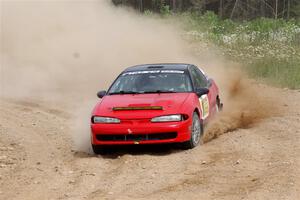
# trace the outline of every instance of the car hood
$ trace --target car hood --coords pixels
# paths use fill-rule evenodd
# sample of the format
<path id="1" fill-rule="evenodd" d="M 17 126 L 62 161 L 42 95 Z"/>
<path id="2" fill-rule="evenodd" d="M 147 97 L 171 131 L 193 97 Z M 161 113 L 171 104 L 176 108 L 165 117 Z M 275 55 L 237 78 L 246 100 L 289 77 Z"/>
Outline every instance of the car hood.
<path id="1" fill-rule="evenodd" d="M 155 116 L 166 115 L 172 114 L 181 113 L 181 107 L 191 93 L 162 93 L 158 94 L 156 93 L 154 94 L 136 94 L 114 95 L 109 95 L 104 97 L 96 106 L 93 111 L 93 115 L 101 116 L 114 117 L 121 119 L 144 119 L 151 118 Z"/>

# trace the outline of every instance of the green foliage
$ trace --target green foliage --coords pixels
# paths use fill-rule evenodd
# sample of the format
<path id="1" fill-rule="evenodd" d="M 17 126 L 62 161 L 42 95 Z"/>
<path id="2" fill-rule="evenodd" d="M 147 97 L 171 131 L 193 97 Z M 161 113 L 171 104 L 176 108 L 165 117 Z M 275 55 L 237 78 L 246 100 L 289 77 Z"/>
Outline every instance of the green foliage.
<path id="1" fill-rule="evenodd" d="M 266 58 L 260 59 L 256 61 L 253 63 L 246 65 L 246 69 L 252 77 L 257 78 L 259 78 L 275 85 L 283 87 L 288 87 L 292 89 L 295 89 L 300 88 L 300 60 L 298 59 L 283 60 L 281 59 L 275 59 L 272 57 L 270 58 Z"/>
<path id="2" fill-rule="evenodd" d="M 195 28 L 199 30 L 200 29 L 207 29 L 205 30 L 214 34 L 219 34 L 230 31 L 233 28 L 234 24 L 231 20 L 223 20 L 219 19 L 219 17 L 212 12 L 211 11 L 207 11 L 202 16 L 200 13 L 196 12 L 191 13 L 187 12 L 181 14 L 181 16 L 185 22 L 188 22 L 185 24 L 187 29 Z"/>
<path id="3" fill-rule="evenodd" d="M 145 10 L 144 13 L 144 15 L 149 16 L 151 16 L 155 14 L 150 10 Z"/>
<path id="4" fill-rule="evenodd" d="M 280 19 L 276 20 L 267 18 L 256 19 L 251 21 L 237 22 L 230 20 L 225 20 L 221 19 L 212 12 L 207 12 L 202 15 L 198 13 L 184 13 L 179 16 L 186 31 L 185 35 L 189 40 L 202 42 L 213 43 L 219 47 L 227 58 L 244 64 L 247 70 L 253 77 L 262 78 L 269 82 L 286 87 L 295 88 L 300 88 L 300 28 L 299 21 L 293 20 L 287 21 Z"/>
<path id="5" fill-rule="evenodd" d="M 156 13 L 162 13 L 163 15 L 170 14 L 170 8 L 172 12 L 193 11 L 202 12 L 211 11 L 223 17 L 237 20 L 248 20 L 262 17 L 277 18 L 289 19 L 294 18 L 300 18 L 300 0 L 281 0 L 277 1 L 273 0 L 245 0 L 241 1 L 233 0 L 170 0 L 110 0 L 116 5 L 123 5 L 130 6 L 142 12 L 145 10 L 150 10 Z"/>
<path id="6" fill-rule="evenodd" d="M 300 19 L 300 3 L 298 0 L 297 4 L 295 1 L 295 3 L 291 8 L 291 14 L 296 17 L 299 21 Z"/>
<path id="7" fill-rule="evenodd" d="M 163 16 L 169 16 L 171 13 L 170 6 L 168 5 L 161 5 L 160 8 L 160 14 Z"/>
<path id="8" fill-rule="evenodd" d="M 277 30 L 281 28 L 286 26 L 287 24 L 285 20 L 281 19 L 276 20 L 269 18 L 258 18 L 256 19 L 245 23 L 249 26 L 246 26 L 246 30 L 249 31 L 257 31 L 262 33 L 265 32 Z"/>

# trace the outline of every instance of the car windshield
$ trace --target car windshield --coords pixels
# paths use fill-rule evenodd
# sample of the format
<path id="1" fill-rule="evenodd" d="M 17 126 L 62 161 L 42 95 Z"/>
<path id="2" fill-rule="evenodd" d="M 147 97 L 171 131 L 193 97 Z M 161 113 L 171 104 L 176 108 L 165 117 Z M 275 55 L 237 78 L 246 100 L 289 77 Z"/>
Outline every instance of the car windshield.
<path id="1" fill-rule="evenodd" d="M 129 94 L 150 93 L 161 93 L 184 92 L 191 92 L 192 88 L 190 79 L 187 74 L 183 71 L 177 70 L 155 70 L 153 71 L 140 71 L 126 72 L 120 75 L 111 87 L 108 93 L 111 94 Z"/>

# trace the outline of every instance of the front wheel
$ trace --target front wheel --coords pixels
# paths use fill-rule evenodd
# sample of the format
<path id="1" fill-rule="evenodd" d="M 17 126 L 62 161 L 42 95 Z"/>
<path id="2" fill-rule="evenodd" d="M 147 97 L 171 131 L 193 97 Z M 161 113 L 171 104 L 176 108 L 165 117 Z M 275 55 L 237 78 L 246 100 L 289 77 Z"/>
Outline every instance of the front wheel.
<path id="1" fill-rule="evenodd" d="M 183 143 L 184 150 L 185 149 L 191 149 L 197 146 L 197 145 L 202 143 L 203 127 L 200 121 L 198 114 L 195 111 L 193 114 L 192 130 L 191 133 L 190 140 L 187 141 Z"/>
<path id="2" fill-rule="evenodd" d="M 106 152 L 106 151 L 105 147 L 98 145 L 93 145 L 92 143 L 92 147 L 94 154 L 105 154 Z"/>

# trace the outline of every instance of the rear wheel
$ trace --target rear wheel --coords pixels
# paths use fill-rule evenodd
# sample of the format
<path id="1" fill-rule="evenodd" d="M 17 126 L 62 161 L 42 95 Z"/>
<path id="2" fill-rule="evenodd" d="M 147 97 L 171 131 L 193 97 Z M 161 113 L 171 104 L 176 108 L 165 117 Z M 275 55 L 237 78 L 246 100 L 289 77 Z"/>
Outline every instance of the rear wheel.
<path id="1" fill-rule="evenodd" d="M 190 140 L 187 141 L 183 143 L 183 148 L 186 149 L 191 149 L 195 147 L 200 143 L 200 144 L 202 143 L 203 127 L 200 121 L 198 114 L 195 111 L 193 114 L 192 130 L 191 133 Z"/>
<path id="2" fill-rule="evenodd" d="M 221 101 L 219 97 L 217 97 L 216 102 L 216 111 L 218 112 L 222 111 L 223 107 L 223 103 L 221 103 Z"/>

